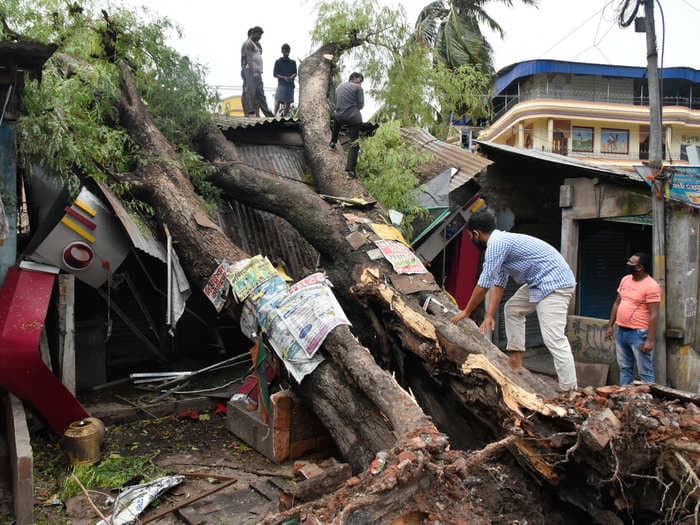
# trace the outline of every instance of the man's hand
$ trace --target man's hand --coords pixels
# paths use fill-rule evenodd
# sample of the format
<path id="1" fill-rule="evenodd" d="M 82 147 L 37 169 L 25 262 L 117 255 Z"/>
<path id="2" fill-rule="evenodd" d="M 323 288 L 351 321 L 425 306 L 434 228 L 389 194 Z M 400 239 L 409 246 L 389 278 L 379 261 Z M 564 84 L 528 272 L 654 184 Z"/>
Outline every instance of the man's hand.
<path id="1" fill-rule="evenodd" d="M 641 351 L 645 353 L 649 353 L 652 349 L 653 351 L 654 341 L 647 340 L 641 347 Z"/>
<path id="2" fill-rule="evenodd" d="M 465 311 L 460 311 L 459 314 L 458 314 L 451 319 L 451 321 L 453 324 L 457 324 L 458 323 L 467 316 Z"/>
<path id="3" fill-rule="evenodd" d="M 606 339 L 612 341 L 614 338 L 614 326 L 608 326 L 606 334 Z"/>
<path id="4" fill-rule="evenodd" d="M 495 320 L 492 316 L 488 315 L 487 315 L 484 319 L 482 323 L 479 328 L 479 330 L 481 334 L 485 334 L 487 330 L 491 330 L 491 331 L 495 330 Z"/>

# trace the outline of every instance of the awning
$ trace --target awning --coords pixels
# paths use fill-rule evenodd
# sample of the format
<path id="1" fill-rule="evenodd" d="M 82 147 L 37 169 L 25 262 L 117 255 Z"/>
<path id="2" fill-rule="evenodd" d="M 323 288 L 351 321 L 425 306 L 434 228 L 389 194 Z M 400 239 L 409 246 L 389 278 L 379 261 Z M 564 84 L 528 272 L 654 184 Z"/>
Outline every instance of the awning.
<path id="1" fill-rule="evenodd" d="M 482 140 L 475 141 L 487 151 L 490 150 L 496 150 L 514 156 L 526 157 L 547 163 L 574 168 L 589 172 L 591 176 L 599 175 L 603 175 L 613 179 L 617 179 L 626 182 L 636 182 L 641 183 L 645 181 L 634 171 L 628 171 L 608 166 L 598 164 L 588 161 L 554 153 L 533 149 L 523 148 Z"/>
<path id="2" fill-rule="evenodd" d="M 471 152 L 460 146 L 449 144 L 434 137 L 426 130 L 415 128 L 402 128 L 400 132 L 403 139 L 423 150 L 436 156 L 455 169 L 449 179 L 449 191 L 451 192 L 468 182 L 493 162 L 486 158 Z"/>

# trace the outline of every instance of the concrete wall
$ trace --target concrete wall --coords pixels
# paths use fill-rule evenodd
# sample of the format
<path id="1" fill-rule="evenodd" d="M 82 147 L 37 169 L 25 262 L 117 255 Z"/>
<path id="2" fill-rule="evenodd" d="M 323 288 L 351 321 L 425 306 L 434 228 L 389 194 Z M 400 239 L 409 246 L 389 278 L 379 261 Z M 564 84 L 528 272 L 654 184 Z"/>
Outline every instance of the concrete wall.
<path id="1" fill-rule="evenodd" d="M 578 267 L 579 225 L 579 220 L 607 218 L 634 215 L 643 215 L 651 212 L 651 203 L 649 194 L 641 189 L 632 189 L 628 186 L 623 186 L 600 182 L 595 179 L 581 178 L 566 178 L 563 186 L 570 186 L 567 190 L 571 195 L 571 199 L 567 206 L 562 208 L 561 252 L 576 276 Z"/>
<path id="2" fill-rule="evenodd" d="M 618 383 L 619 373 L 616 358 L 614 341 L 608 341 L 606 336 L 608 321 L 603 319 L 598 319 L 574 315 L 570 315 L 567 324 L 567 336 L 571 344 L 572 349 L 576 361 L 584 363 L 601 363 L 610 365 L 609 382 Z"/>
<path id="3" fill-rule="evenodd" d="M 700 392 L 700 358 L 697 336 L 699 332 L 697 311 L 698 295 L 698 258 L 700 218 L 696 210 L 683 207 L 670 201 L 667 205 L 666 257 L 667 277 L 666 288 L 667 350 L 667 375 L 670 386 L 693 392 Z"/>

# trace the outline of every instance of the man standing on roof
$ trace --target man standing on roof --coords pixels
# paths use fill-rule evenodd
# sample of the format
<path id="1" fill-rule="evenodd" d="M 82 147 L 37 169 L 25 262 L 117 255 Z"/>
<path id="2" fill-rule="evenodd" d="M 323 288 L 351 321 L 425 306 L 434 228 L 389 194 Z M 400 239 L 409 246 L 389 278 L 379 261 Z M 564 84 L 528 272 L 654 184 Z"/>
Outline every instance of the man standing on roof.
<path id="1" fill-rule="evenodd" d="M 626 266 L 628 275 L 623 277 L 618 288 L 618 296 L 612 307 L 607 333 L 608 339 L 612 339 L 614 334 L 614 325 L 618 327 L 616 341 L 616 355 L 620 371 L 620 385 L 631 384 L 634 378 L 634 367 L 636 362 L 640 378 L 644 382 L 655 382 L 653 363 L 653 348 L 657 331 L 659 307 L 661 299 L 661 288 L 657 281 L 646 272 L 651 268 L 649 255 L 645 253 L 636 253 L 628 259 Z"/>
<path id="2" fill-rule="evenodd" d="M 514 369 L 522 368 L 522 356 L 526 349 L 526 315 L 536 311 L 545 345 L 552 355 L 561 391 L 568 391 L 577 388 L 576 372 L 570 344 L 565 334 L 569 304 L 574 292 L 576 283 L 573 273 L 560 253 L 545 241 L 526 235 L 495 230 L 495 217 L 486 209 L 470 216 L 467 226 L 471 233 L 473 243 L 485 252 L 482 273 L 465 309 L 451 320 L 456 323 L 469 316 L 484 299 L 490 289 L 490 297 L 485 318 L 480 328 L 482 334 L 495 328 L 495 318 L 509 277 L 520 283 L 520 287 L 504 306 L 505 324 L 509 362 Z"/>
<path id="3" fill-rule="evenodd" d="M 350 150 L 348 154 L 346 165 L 346 170 L 351 177 L 356 177 L 356 165 L 359 152 L 359 146 L 357 142 L 362 124 L 362 116 L 360 111 L 364 105 L 364 93 L 361 85 L 364 79 L 363 74 L 354 71 L 350 76 L 348 81 L 339 85 L 336 90 L 336 103 L 330 147 L 335 150 L 340 130 L 343 125 L 347 126 L 349 130 L 349 136 L 352 142 Z"/>
<path id="4" fill-rule="evenodd" d="M 277 115 L 281 104 L 283 107 L 283 116 L 290 117 L 290 106 L 294 99 L 294 92 L 295 88 L 294 81 L 297 75 L 297 69 L 296 62 L 289 58 L 290 50 L 290 46 L 286 43 L 281 46 L 282 57 L 276 60 L 273 71 L 274 77 L 278 79 L 278 85 L 275 100 L 274 114 Z"/>
<path id="5" fill-rule="evenodd" d="M 244 97 L 246 101 L 244 105 L 246 116 L 259 117 L 259 111 L 261 110 L 266 117 L 274 116 L 268 108 L 263 86 L 262 75 L 263 70 L 262 49 L 259 42 L 263 32 L 261 26 L 256 26 L 250 29 L 250 36 L 244 45 L 246 66 L 245 85 Z"/>
<path id="6" fill-rule="evenodd" d="M 248 115 L 249 111 L 247 109 L 248 104 L 246 93 L 246 67 L 247 63 L 246 50 L 247 45 L 252 33 L 252 28 L 247 31 L 247 39 L 243 43 L 241 47 L 241 76 L 243 84 L 242 91 L 241 101 L 244 115 Z"/>

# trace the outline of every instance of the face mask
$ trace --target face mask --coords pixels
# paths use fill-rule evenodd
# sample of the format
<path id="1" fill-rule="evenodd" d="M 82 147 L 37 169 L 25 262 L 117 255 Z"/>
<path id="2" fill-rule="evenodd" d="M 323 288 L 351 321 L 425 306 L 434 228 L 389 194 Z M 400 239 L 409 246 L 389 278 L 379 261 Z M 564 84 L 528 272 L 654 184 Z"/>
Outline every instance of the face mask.
<path id="1" fill-rule="evenodd" d="M 637 272 L 637 265 L 632 265 L 628 263 L 626 265 L 626 270 L 628 274 L 633 275 Z"/>

